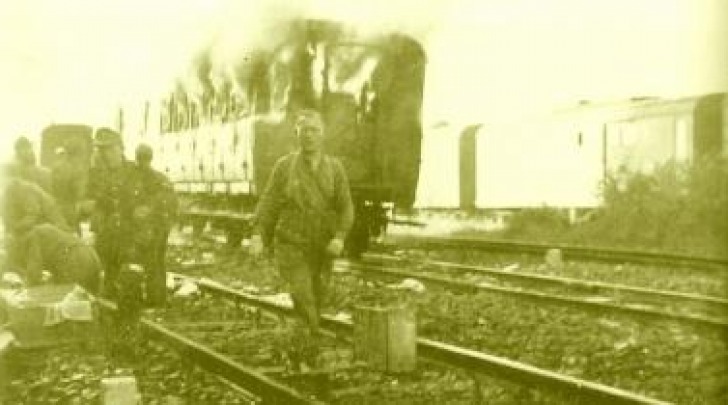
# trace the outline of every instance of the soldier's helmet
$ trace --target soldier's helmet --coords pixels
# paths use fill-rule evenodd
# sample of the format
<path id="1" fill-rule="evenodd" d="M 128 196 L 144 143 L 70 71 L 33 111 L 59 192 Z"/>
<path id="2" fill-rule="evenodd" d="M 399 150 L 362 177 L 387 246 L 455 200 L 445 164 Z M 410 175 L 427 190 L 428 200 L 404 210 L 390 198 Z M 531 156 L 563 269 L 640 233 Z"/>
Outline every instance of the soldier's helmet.
<path id="1" fill-rule="evenodd" d="M 94 145 L 98 147 L 108 146 L 115 145 L 122 145 L 122 140 L 121 135 L 117 132 L 111 129 L 103 127 L 96 130 L 94 137 Z"/>

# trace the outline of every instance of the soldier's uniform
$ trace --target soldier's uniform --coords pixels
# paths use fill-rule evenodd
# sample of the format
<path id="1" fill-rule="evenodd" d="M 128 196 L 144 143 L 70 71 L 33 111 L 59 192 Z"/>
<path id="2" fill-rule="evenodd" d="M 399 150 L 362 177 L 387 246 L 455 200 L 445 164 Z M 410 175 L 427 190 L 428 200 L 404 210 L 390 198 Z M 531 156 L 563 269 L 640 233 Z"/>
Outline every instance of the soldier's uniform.
<path id="1" fill-rule="evenodd" d="M 31 285 L 35 284 L 40 280 L 43 270 L 49 270 L 53 275 L 54 282 L 76 282 L 90 292 L 96 294 L 99 288 L 100 276 L 102 269 L 100 260 L 93 248 L 84 244 L 78 237 L 51 224 L 42 224 L 34 227 L 27 235 L 27 265 L 25 271 L 25 279 Z"/>
<path id="2" fill-rule="evenodd" d="M 143 208 L 147 211 L 142 215 L 134 215 L 137 232 L 136 245 L 141 257 L 141 263 L 144 269 L 146 282 L 147 304 L 154 306 L 164 306 L 166 299 L 166 271 L 165 260 L 169 233 L 177 211 L 177 203 L 172 184 L 164 174 L 153 169 L 138 166 L 136 169 L 137 183 L 142 191 L 141 196 L 137 201 L 136 212 Z"/>
<path id="3" fill-rule="evenodd" d="M 281 276 L 288 282 L 296 311 L 313 332 L 318 332 L 318 315 L 325 297 L 330 278 L 332 262 L 326 251 L 327 244 L 335 237 L 344 239 L 353 222 L 353 209 L 347 177 L 342 165 L 337 159 L 324 155 L 314 168 L 298 151 L 281 158 L 275 165 L 266 189 L 262 195 L 257 208 L 256 219 L 265 247 L 275 243 L 275 260 Z"/>
<path id="4" fill-rule="evenodd" d="M 48 193 L 52 193 L 52 178 L 51 171 L 44 167 L 33 165 L 18 164 L 18 173 L 20 178 L 29 182 L 36 184 Z"/>
<path id="5" fill-rule="evenodd" d="M 123 263 L 138 263 L 140 259 L 134 243 L 137 231 L 134 226 L 133 215 L 136 204 L 142 193 L 140 186 L 136 180 L 134 163 L 122 159 L 121 163 L 116 167 L 97 163 L 90 170 L 86 195 L 89 200 L 94 200 L 94 210 L 91 220 L 91 230 L 95 233 L 94 246 L 104 268 L 104 292 L 107 296 L 115 297 L 117 279 Z M 121 141 L 118 134 L 111 132 L 101 132 L 95 141 L 99 146 Z"/>
<path id="6" fill-rule="evenodd" d="M 40 224 L 49 223 L 54 225 L 61 229 L 68 231 L 68 226 L 52 196 L 47 193 L 36 184 L 15 178 L 10 180 L 5 188 L 2 206 L 2 214 L 6 236 L 7 264 L 11 271 L 17 270 L 25 266 L 25 239 L 29 231 L 35 226 Z"/>
<path id="7" fill-rule="evenodd" d="M 21 234 L 27 232 L 34 226 L 43 223 L 50 223 L 68 231 L 68 226 L 57 205 L 53 197 L 37 185 L 20 179 L 14 179 L 9 182 L 5 189 L 5 194 L 3 204 L 3 219 L 6 232 L 10 232 L 16 234 Z"/>

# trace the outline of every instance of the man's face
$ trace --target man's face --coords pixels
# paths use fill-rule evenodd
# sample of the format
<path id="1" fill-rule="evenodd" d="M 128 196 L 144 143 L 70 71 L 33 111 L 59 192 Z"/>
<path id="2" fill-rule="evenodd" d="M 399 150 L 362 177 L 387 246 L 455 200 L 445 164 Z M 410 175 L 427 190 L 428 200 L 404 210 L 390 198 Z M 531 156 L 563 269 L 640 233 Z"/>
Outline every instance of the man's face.
<path id="1" fill-rule="evenodd" d="M 107 165 L 112 166 L 117 166 L 121 162 L 122 156 L 122 150 L 120 145 L 115 144 L 108 145 L 98 146 L 96 150 L 97 156 L 100 161 Z"/>
<path id="2" fill-rule="evenodd" d="M 298 125 L 297 131 L 297 135 L 300 148 L 305 153 L 314 153 L 322 151 L 323 147 L 323 129 L 321 125 L 311 120 L 305 120 L 304 122 Z"/>

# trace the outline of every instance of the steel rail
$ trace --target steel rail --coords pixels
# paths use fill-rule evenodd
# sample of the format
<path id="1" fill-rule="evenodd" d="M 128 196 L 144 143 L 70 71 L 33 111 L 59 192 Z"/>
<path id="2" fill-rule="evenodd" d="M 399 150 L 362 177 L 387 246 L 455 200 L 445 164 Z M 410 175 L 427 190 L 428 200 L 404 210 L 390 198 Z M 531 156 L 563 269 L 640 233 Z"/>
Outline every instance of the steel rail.
<path id="1" fill-rule="evenodd" d="M 642 287 L 565 277 L 547 275 L 525 272 L 510 272 L 495 268 L 442 261 L 432 260 L 404 259 L 393 256 L 380 254 L 366 254 L 362 257 L 366 265 L 378 260 L 401 263 L 411 262 L 417 265 L 434 266 L 459 271 L 474 272 L 491 276 L 520 281 L 535 282 L 565 287 L 575 287 L 592 290 L 607 291 L 615 293 L 628 293 L 658 299 L 664 299 L 704 305 L 713 305 L 719 307 L 728 313 L 728 299 L 717 297 L 673 291 L 660 290 Z"/>
<path id="2" fill-rule="evenodd" d="M 724 331 L 728 331 L 728 322 L 721 320 L 704 317 L 680 314 L 645 308 L 632 307 L 603 302 L 590 301 L 571 297 L 554 295 L 532 291 L 527 291 L 487 284 L 475 284 L 442 276 L 427 275 L 414 271 L 382 267 L 376 267 L 359 264 L 352 264 L 351 267 L 366 272 L 396 279 L 413 278 L 428 284 L 470 292 L 484 291 L 531 300 L 531 301 L 573 306 L 602 313 L 608 313 L 621 312 L 649 319 L 666 320 L 672 320 L 689 323 L 696 326 L 715 328 Z"/>
<path id="3" fill-rule="evenodd" d="M 563 244 L 551 244 L 520 241 L 491 240 L 474 238 L 456 237 L 412 236 L 390 236 L 391 240 L 397 243 L 397 246 L 422 246 L 438 248 L 450 248 L 486 250 L 509 253 L 522 253 L 538 255 L 542 255 L 550 249 L 560 249 L 564 255 L 572 259 L 607 262 L 612 263 L 627 263 L 689 267 L 693 268 L 720 269 L 724 270 L 728 269 L 728 258 L 722 257 L 705 257 L 663 252 L 646 251 L 623 249 L 612 249 Z M 210 220 L 218 219 L 249 223 L 252 218 L 251 214 L 235 213 L 223 211 L 201 210 L 189 210 L 180 214 L 180 217 L 196 217 Z M 421 223 L 409 221 L 393 220 L 394 223 L 406 223 L 410 225 L 425 226 Z"/>
<path id="4" fill-rule="evenodd" d="M 295 390 L 272 379 L 252 368 L 243 365 L 222 354 L 215 351 L 165 327 L 158 323 L 141 317 L 140 322 L 143 333 L 150 337 L 158 340 L 171 347 L 180 354 L 186 360 L 191 361 L 202 368 L 234 384 L 238 385 L 253 394 L 261 398 L 265 403 L 286 405 L 290 404 L 313 405 L 323 404 L 323 402 L 309 398 Z M 115 311 L 119 308 L 112 302 L 97 297 L 98 302 L 106 309 Z"/>
<path id="5" fill-rule="evenodd" d="M 398 247 L 408 246 L 434 248 L 448 248 L 482 250 L 509 253 L 523 253 L 537 255 L 543 255 L 550 249 L 560 249 L 565 257 L 573 259 L 614 263 L 628 263 L 711 269 L 728 270 L 728 258 L 720 257 L 704 257 L 670 253 L 620 249 L 609 249 L 561 244 L 552 244 L 515 241 L 500 241 L 474 238 L 454 237 L 410 236 L 389 236 L 390 240 Z"/>
<path id="6" fill-rule="evenodd" d="M 568 376 L 504 358 L 491 355 L 424 338 L 418 338 L 417 343 L 418 355 L 426 359 L 442 363 L 455 368 L 468 370 L 480 374 L 539 388 L 544 388 L 570 395 L 574 395 L 597 404 L 646 405 L 669 404 L 669 403 L 605 385 Z M 176 276 L 195 281 L 202 291 L 227 299 L 260 308 L 278 315 L 294 316 L 293 308 L 287 306 L 283 306 L 253 295 L 238 291 L 208 279 L 198 279 L 181 275 Z M 321 319 L 323 328 L 338 335 L 350 335 L 354 329 L 351 322 L 324 315 Z"/>

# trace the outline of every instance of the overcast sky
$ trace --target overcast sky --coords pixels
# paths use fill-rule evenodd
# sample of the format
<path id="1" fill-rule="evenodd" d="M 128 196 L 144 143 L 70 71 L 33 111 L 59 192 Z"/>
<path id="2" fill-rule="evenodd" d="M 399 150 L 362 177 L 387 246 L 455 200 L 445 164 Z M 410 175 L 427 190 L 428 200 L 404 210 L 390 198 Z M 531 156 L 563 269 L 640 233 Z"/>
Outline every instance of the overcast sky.
<path id="1" fill-rule="evenodd" d="M 238 52 L 238 42 L 260 38 L 261 22 L 290 15 L 342 18 L 367 29 L 398 28 L 415 36 L 424 43 L 429 57 L 424 118 L 426 123 L 447 120 L 457 122 L 482 122 L 570 104 L 582 99 L 611 100 L 644 95 L 671 97 L 728 91 L 728 0 L 469 0 L 370 0 L 358 2 L 337 0 L 283 1 L 182 0 L 170 1 L 127 0 L 26 0 L 0 3 L 0 146 L 6 148 L 19 133 L 34 135 L 50 122 L 85 122 L 109 125 L 115 105 L 153 98 L 168 90 L 175 77 L 183 73 L 193 54 L 205 44 L 222 43 L 222 51 Z"/>

